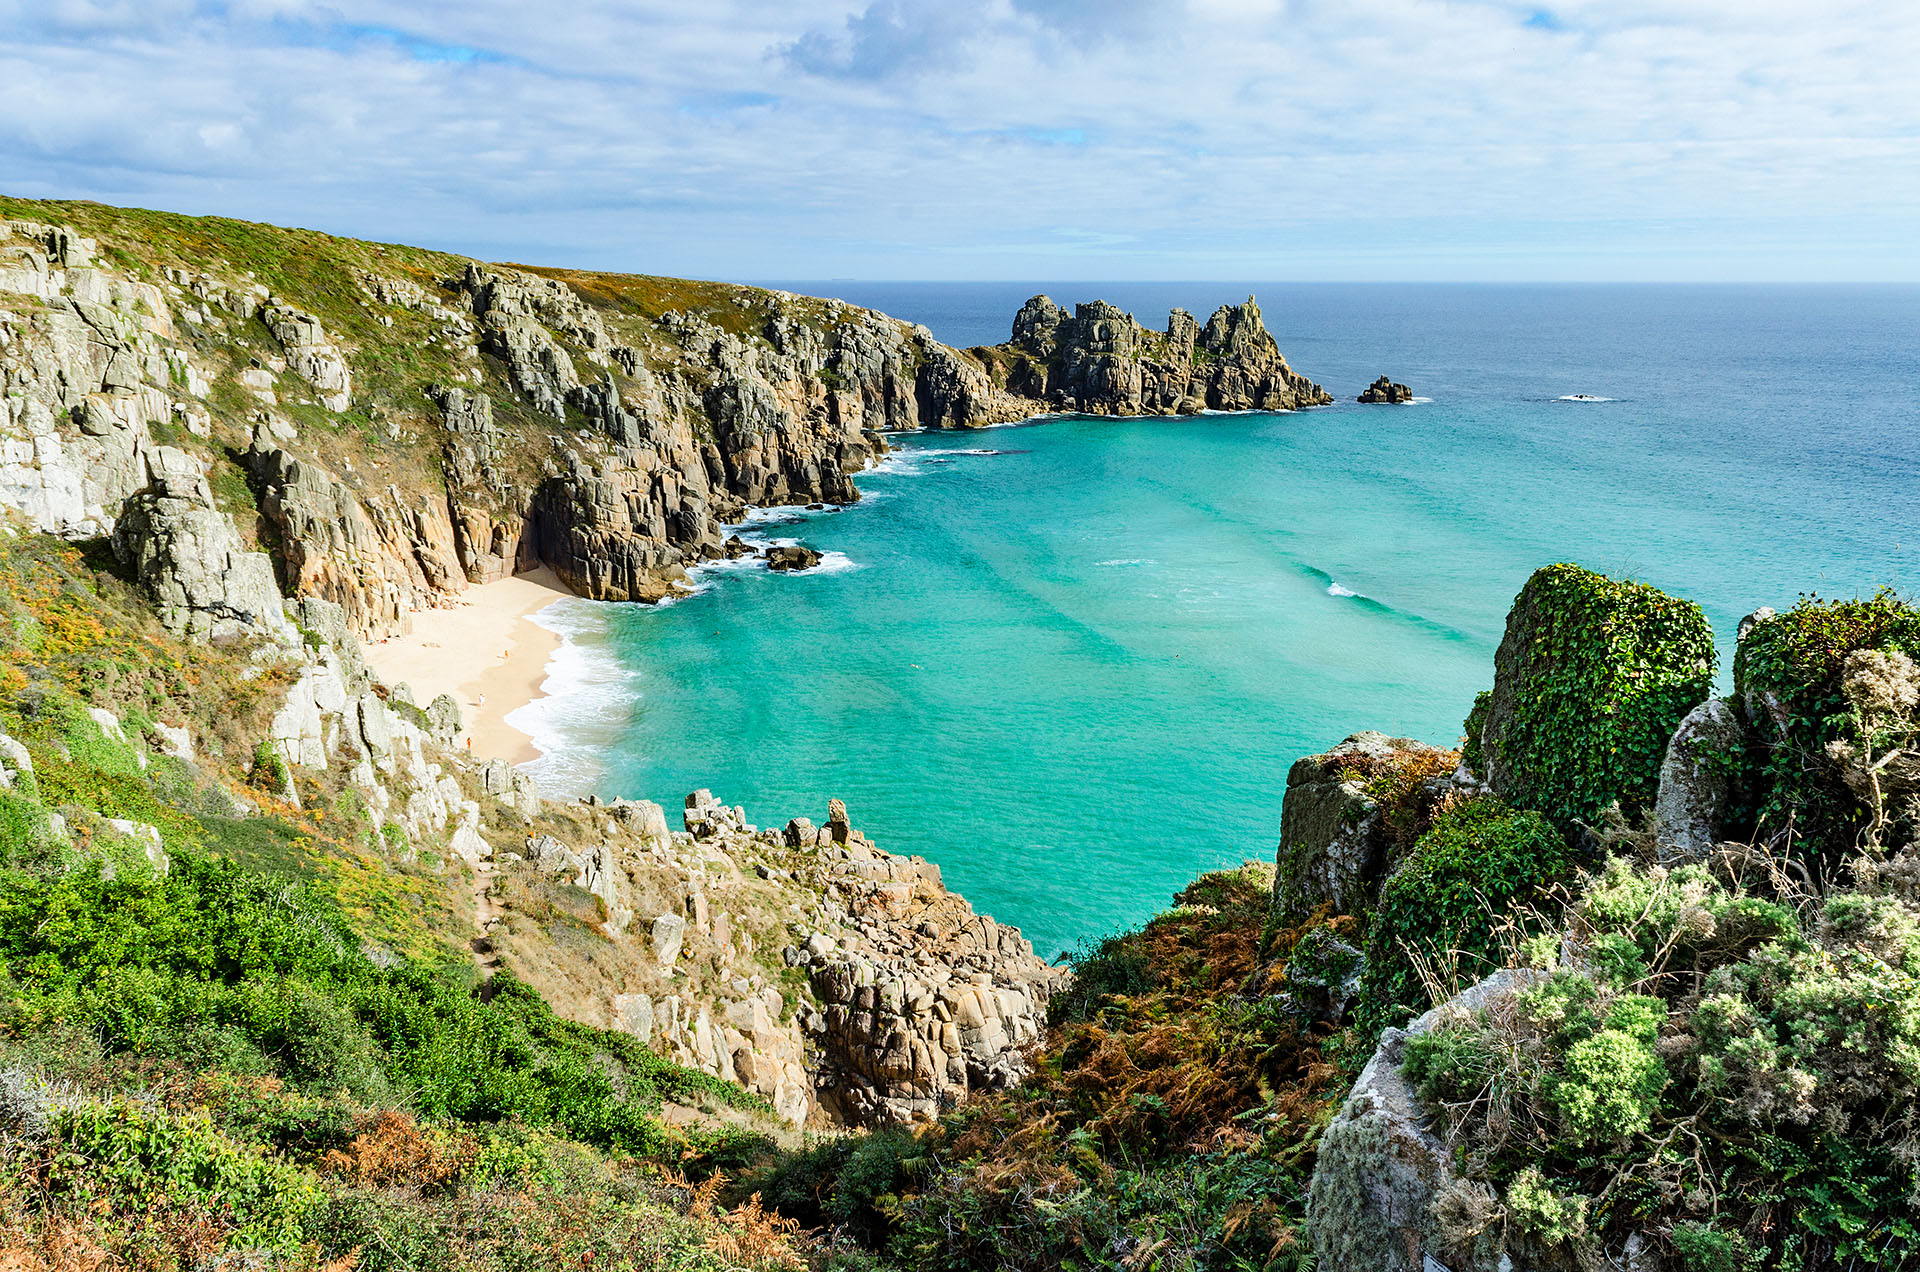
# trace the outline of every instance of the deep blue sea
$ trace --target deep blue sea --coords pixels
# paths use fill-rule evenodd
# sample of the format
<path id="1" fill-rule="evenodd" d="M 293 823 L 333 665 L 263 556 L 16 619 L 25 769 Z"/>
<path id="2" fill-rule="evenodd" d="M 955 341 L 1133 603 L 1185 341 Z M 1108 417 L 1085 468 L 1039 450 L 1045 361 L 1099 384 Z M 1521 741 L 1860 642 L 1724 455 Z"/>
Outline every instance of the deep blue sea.
<path id="1" fill-rule="evenodd" d="M 1176 303 L 1201 316 L 1253 292 L 1291 365 L 1335 393 L 1337 406 L 1290 414 L 1135 420 L 1054 419 L 971 434 L 907 435 L 852 509 L 761 521 L 756 534 L 800 539 L 829 553 L 827 568 L 793 577 L 734 567 L 704 574 L 699 595 L 659 608 L 563 601 L 543 617 L 568 635 L 542 700 L 515 717 L 549 753 L 535 767 L 559 791 L 655 798 L 675 810 L 688 790 L 706 786 L 768 825 L 845 798 L 856 824 L 890 850 L 927 855 L 979 909 L 1021 926 L 1045 954 L 1144 919 L 1199 870 L 1273 855 L 1288 764 L 1365 727 L 1451 744 L 1490 667 L 1510 600 L 1533 568 L 1567 559 L 1694 598 L 1710 616 L 1729 665 L 1735 624 L 1755 607 L 1920 584 L 1920 287 L 784 283 L 919 321 L 952 345 L 998 342 L 1028 295 L 1115 301 L 1155 328 Z M 1414 388 L 1414 405 L 1360 407 L 1352 398 L 1382 372 Z"/>

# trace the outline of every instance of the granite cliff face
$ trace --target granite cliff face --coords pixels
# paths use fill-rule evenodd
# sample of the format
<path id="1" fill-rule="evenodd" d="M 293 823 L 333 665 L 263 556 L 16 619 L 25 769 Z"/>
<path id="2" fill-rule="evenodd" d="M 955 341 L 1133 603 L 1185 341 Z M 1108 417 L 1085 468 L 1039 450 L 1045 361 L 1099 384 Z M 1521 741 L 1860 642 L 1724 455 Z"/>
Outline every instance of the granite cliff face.
<path id="1" fill-rule="evenodd" d="M 1331 395 L 1290 368 L 1267 329 L 1253 296 L 1245 304 L 1221 306 L 1203 326 L 1183 308 L 1171 311 L 1165 332 L 1150 332 L 1117 307 L 1101 300 L 1077 305 L 1070 316 L 1044 294 L 1030 299 L 1017 314 L 1009 343 L 976 352 L 1010 391 L 1046 404 L 1050 409 L 1107 415 L 1193 414 L 1203 410 L 1290 410 L 1331 403 Z"/>
<path id="2" fill-rule="evenodd" d="M 937 866 L 883 852 L 853 829 L 837 800 L 820 829 L 803 820 L 762 832 L 702 791 L 689 799 L 679 831 L 647 802 L 554 804 L 504 762 L 454 752 L 459 707 L 447 698 L 422 707 L 369 672 L 358 642 L 407 629 L 416 610 L 449 603 L 464 589 L 545 562 L 582 595 L 619 600 L 667 596 L 689 566 L 728 554 L 725 526 L 752 505 L 858 500 L 852 476 L 885 452 L 887 430 L 978 426 L 1031 413 L 974 358 L 936 343 L 925 329 L 836 303 L 718 284 L 540 273 L 290 231 L 108 209 L 0 200 L 0 515 L 20 530 L 109 545 L 172 639 L 243 659 L 268 701 L 252 735 L 218 741 L 208 721 L 152 725 L 174 755 L 213 784 L 221 817 L 352 809 L 384 871 L 429 871 L 473 917 L 472 949 L 482 976 L 507 968 L 572 1019 L 632 1034 L 663 1054 L 761 1095 L 788 1126 L 909 1121 L 1022 1075 L 1057 975 L 1021 937 L 945 890 Z M 805 568 L 801 549 L 773 565 Z"/>
<path id="3" fill-rule="evenodd" d="M 669 594 L 688 567 L 723 555 L 724 525 L 750 505 L 857 500 L 852 476 L 885 452 L 884 431 L 1014 420 L 1034 407 L 994 384 L 980 361 L 936 343 L 926 330 L 843 304 L 745 288 L 603 275 L 553 275 L 279 230 L 271 271 L 249 252 L 261 226 L 234 235 L 234 251 L 186 249 L 223 223 L 63 206 L 90 231 L 24 218 L 0 221 L 0 366 L 6 409 L 0 424 L 0 498 L 40 530 L 75 538 L 106 535 L 147 474 L 143 455 L 161 442 L 198 452 L 245 545 L 270 552 L 284 590 L 336 602 L 363 638 L 405 630 L 411 611 L 447 602 L 465 587 L 544 562 L 584 596 L 651 601 Z"/>

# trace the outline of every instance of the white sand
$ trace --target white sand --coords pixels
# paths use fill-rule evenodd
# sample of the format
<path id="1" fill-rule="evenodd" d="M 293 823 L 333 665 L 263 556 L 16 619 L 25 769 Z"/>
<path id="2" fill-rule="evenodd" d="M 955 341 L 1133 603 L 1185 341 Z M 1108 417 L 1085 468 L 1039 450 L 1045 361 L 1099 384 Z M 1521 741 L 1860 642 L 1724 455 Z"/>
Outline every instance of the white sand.
<path id="1" fill-rule="evenodd" d="M 443 692 L 460 701 L 466 730 L 457 743 L 481 758 L 503 757 L 516 765 L 538 757 L 529 737 L 505 723 L 504 716 L 538 697 L 548 661 L 560 644 L 560 638 L 530 621 L 531 616 L 569 593 L 550 570 L 542 569 L 468 589 L 449 607 L 414 612 L 412 633 L 367 646 L 368 661 L 388 685 L 406 683 L 421 707 Z"/>

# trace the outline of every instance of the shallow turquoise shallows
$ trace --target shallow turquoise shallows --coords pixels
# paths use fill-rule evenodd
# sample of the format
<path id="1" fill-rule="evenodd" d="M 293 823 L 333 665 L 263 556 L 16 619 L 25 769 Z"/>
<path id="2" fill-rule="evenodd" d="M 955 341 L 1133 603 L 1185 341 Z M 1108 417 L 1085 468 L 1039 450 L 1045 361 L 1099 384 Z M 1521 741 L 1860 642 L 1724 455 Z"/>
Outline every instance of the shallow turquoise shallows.
<path id="1" fill-rule="evenodd" d="M 1261 287 L 1268 322 L 1296 367 L 1339 394 L 1341 406 L 1292 414 L 1137 420 L 1056 419 L 977 433 L 905 436 L 853 509 L 764 518 L 749 533 L 799 540 L 829 553 L 825 568 L 787 577 L 735 565 L 702 576 L 700 594 L 659 609 L 562 601 L 544 619 L 569 634 L 543 700 L 514 717 L 550 752 L 535 768 L 559 792 L 656 798 L 675 811 L 687 791 L 705 786 L 764 824 L 824 815 L 828 796 L 845 798 L 855 823 L 887 849 L 927 855 L 979 909 L 1022 927 L 1045 955 L 1147 917 L 1199 870 L 1273 855 L 1288 764 L 1365 727 L 1452 745 L 1475 692 L 1487 685 L 1507 606 L 1531 569 L 1566 558 L 1691 596 L 1708 610 L 1727 664 L 1740 615 L 1811 591 L 1844 596 L 1915 578 L 1920 506 L 1920 292 L 1914 289 L 1292 288 Z M 946 340 L 979 341 L 966 316 L 1005 298 L 931 286 L 849 297 L 928 324 Z M 1052 289 L 1059 299 L 1104 294 L 1157 326 L 1170 302 L 1205 311 L 1224 294 L 1162 286 Z M 1350 399 L 1382 371 L 1413 385 L 1421 403 L 1363 408 Z"/>

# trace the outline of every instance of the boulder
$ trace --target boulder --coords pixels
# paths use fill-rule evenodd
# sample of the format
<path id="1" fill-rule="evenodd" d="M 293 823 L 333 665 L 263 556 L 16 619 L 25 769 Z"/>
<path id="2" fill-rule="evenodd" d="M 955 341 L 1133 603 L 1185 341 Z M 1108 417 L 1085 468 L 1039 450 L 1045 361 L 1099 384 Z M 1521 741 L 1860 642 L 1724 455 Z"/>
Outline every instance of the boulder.
<path id="1" fill-rule="evenodd" d="M 819 564 L 821 556 L 817 551 L 800 545 L 780 545 L 768 549 L 766 556 L 769 569 L 778 572 L 797 571 L 811 569 Z"/>
<path id="2" fill-rule="evenodd" d="M 674 914 L 662 914 L 654 919 L 650 931 L 651 946 L 655 959 L 664 966 L 671 967 L 678 959 L 683 945 L 686 929 L 686 919 Z"/>
<path id="3" fill-rule="evenodd" d="M 1505 1002 L 1544 976 L 1528 969 L 1499 972 L 1412 1021 L 1405 1030 L 1388 1027 L 1337 1116 L 1322 1135 L 1309 1191 L 1305 1226 L 1323 1272 L 1429 1272 L 1448 1253 L 1436 1246 L 1436 1226 L 1430 1211 L 1435 1197 L 1457 1180 L 1448 1148 L 1436 1133 L 1401 1067 L 1407 1039 L 1428 1032 L 1445 1019 Z"/>
<path id="4" fill-rule="evenodd" d="M 1736 768 L 1748 744 L 1748 734 L 1732 702 L 1715 697 L 1700 704 L 1682 720 L 1672 735 L 1661 769 L 1653 812 L 1660 861 L 1670 865 L 1703 859 L 1723 836 L 1735 796 L 1734 783 Z"/>
<path id="5" fill-rule="evenodd" d="M 1344 913 L 1364 909 L 1377 894 L 1379 885 L 1395 864 L 1390 834 L 1376 802 L 1365 793 L 1369 779 L 1393 765 L 1424 756 L 1444 757 L 1444 750 L 1407 738 L 1391 738 L 1374 730 L 1355 733 L 1327 752 L 1299 759 L 1289 770 L 1282 810 L 1281 840 L 1276 855 L 1275 912 L 1287 920 L 1300 918 L 1325 901 Z"/>
<path id="6" fill-rule="evenodd" d="M 612 1002 L 612 1026 L 615 1030 L 630 1034 L 643 1043 L 651 1041 L 655 1023 L 654 1005 L 650 996 L 644 993 L 633 992 L 614 995 Z"/>
<path id="7" fill-rule="evenodd" d="M 1409 387 L 1403 384 L 1392 382 L 1388 376 L 1382 375 L 1357 397 L 1357 401 L 1366 404 L 1400 404 L 1412 401 L 1413 394 Z"/>

